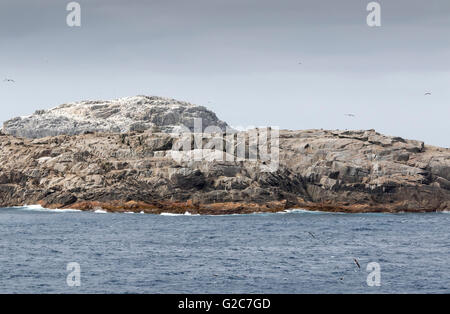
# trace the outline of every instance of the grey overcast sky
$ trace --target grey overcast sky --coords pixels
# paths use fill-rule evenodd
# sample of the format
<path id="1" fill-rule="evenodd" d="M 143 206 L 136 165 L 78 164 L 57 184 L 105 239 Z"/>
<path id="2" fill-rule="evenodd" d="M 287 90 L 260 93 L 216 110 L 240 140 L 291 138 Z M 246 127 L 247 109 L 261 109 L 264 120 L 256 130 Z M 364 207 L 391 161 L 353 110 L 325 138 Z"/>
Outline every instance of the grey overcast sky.
<path id="1" fill-rule="evenodd" d="M 68 0 L 0 0 L 0 123 L 15 116 L 31 114 L 37 109 L 51 108 L 62 103 L 88 99 L 108 99 L 141 94 L 170 97 L 204 105 L 216 112 L 219 117 L 234 126 L 269 125 L 290 129 L 375 129 L 381 133 L 422 140 L 428 144 L 450 147 L 450 0 L 378 0 L 381 5 L 381 27 L 369 27 L 366 23 L 368 0 L 125 0 L 79 0 L 81 7 L 81 27 L 68 27 L 66 21 Z M 13 78 L 17 83 L 3 82 L 4 78 Z M 356 117 L 346 117 L 345 113 L 354 113 Z M 431 90 L 432 96 L 423 95 Z"/>

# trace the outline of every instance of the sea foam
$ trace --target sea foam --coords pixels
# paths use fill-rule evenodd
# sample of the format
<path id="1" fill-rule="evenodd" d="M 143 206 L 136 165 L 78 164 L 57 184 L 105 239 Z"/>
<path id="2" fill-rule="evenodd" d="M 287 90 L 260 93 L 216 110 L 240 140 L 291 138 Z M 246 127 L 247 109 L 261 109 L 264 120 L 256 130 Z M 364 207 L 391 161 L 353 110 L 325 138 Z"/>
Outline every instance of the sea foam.
<path id="1" fill-rule="evenodd" d="M 28 205 L 12 207 L 19 210 L 34 211 L 44 212 L 61 213 L 80 212 L 81 212 L 81 210 L 73 209 L 51 209 L 45 208 L 40 205 L 36 204 L 37 205 Z"/>
<path id="2" fill-rule="evenodd" d="M 186 211 L 184 214 L 168 213 L 167 213 L 164 212 L 159 215 L 163 216 L 199 216 L 201 215 L 197 214 L 194 215 Z"/>

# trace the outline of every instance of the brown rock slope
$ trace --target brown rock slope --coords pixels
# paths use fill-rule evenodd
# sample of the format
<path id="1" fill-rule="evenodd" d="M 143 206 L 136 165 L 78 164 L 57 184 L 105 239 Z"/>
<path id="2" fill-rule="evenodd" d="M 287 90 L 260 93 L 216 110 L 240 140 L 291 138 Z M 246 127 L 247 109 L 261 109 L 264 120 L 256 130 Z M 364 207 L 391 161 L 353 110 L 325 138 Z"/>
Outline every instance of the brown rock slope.
<path id="1" fill-rule="evenodd" d="M 303 208 L 317 210 L 352 212 L 438 211 L 450 209 L 450 149 L 426 146 L 421 142 L 381 135 L 372 130 L 366 131 L 336 131 L 306 130 L 302 131 L 280 131 L 280 165 L 276 172 L 261 172 L 258 162 L 190 161 L 179 163 L 172 159 L 170 150 L 177 138 L 173 135 L 162 133 L 138 133 L 134 132 L 122 134 L 106 133 L 84 134 L 71 136 L 63 135 L 32 140 L 0 134 L 0 207 L 17 206 L 27 204 L 38 204 L 50 208 L 75 208 L 88 210 L 102 208 L 111 211 L 142 211 L 150 213 L 170 212 L 181 213 L 185 212 L 209 214 L 244 213 L 262 211 L 276 211 L 292 208 Z"/>

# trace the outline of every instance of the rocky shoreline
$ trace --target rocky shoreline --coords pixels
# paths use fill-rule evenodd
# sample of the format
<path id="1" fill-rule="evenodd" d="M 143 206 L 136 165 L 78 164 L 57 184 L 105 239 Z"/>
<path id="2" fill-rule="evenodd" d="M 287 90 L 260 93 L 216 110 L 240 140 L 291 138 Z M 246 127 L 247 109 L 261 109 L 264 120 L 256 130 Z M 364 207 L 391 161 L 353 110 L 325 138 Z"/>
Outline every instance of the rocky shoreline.
<path id="1" fill-rule="evenodd" d="M 393 206 L 382 207 L 361 205 L 353 206 L 342 206 L 309 203 L 305 203 L 290 207 L 286 207 L 284 202 L 272 202 L 267 204 L 245 203 L 224 203 L 202 204 L 199 206 L 193 206 L 190 202 L 182 203 L 166 203 L 152 204 L 130 201 L 125 203 L 116 201 L 108 202 L 97 202 L 84 202 L 76 203 L 68 207 L 62 208 L 68 210 L 95 211 L 99 210 L 114 213 L 135 213 L 156 214 L 173 213 L 171 214 L 209 215 L 244 214 L 271 213 L 280 213 L 292 210 L 305 210 L 313 212 L 344 213 L 410 213 L 418 213 L 447 212 L 447 209 L 435 209 L 431 208 L 413 209 L 401 209 L 404 203 L 400 203 Z M 53 205 L 47 205 L 48 209 L 62 209 Z"/>
<path id="2" fill-rule="evenodd" d="M 101 209 L 112 212 L 178 213 L 205 214 L 236 214 L 260 212 L 275 212 L 297 208 L 322 211 L 356 213 L 361 212 L 430 212 L 450 210 L 450 149 L 425 145 L 423 142 L 382 135 L 372 130 L 350 131 L 315 130 L 279 131 L 279 158 L 277 168 L 270 172 L 264 170 L 265 161 L 248 159 L 230 159 L 177 160 L 173 158 L 173 149 L 181 139 L 179 135 L 155 129 L 155 123 L 150 123 L 148 128 L 118 132 L 96 130 L 42 137 L 37 136 L 21 137 L 9 134 L 7 126 L 0 135 L 0 207 L 22 206 L 26 204 L 39 204 L 46 208 L 92 210 Z M 226 143 L 220 151 L 217 147 L 200 149 L 205 156 L 221 154 L 226 155 L 227 139 L 224 134 L 216 133 Z M 260 129 L 236 133 L 246 139 L 244 147 L 247 153 L 251 150 L 250 132 L 260 133 Z M 39 129 L 38 120 L 29 117 L 27 122 Z M 50 118 L 39 112 L 40 119 L 49 125 Z M 192 152 L 200 150 L 193 142 Z M 165 121 L 154 118 L 156 125 Z M 108 113 L 108 107 L 100 107 Z M 143 112 L 141 119 L 147 118 Z M 195 110 L 190 113 L 196 117 Z"/>
<path id="3" fill-rule="evenodd" d="M 275 173 L 261 172 L 256 162 L 221 162 L 207 161 L 178 163 L 170 155 L 170 147 L 166 144 L 177 139 L 168 134 L 127 133 L 123 142 L 123 134 L 111 134 L 105 133 L 49 137 L 33 140 L 0 134 L 0 207 L 20 206 L 24 204 L 39 204 L 47 208 L 69 208 L 86 210 L 101 209 L 112 211 L 142 211 L 152 213 L 166 212 L 211 214 L 265 212 L 272 212 L 295 208 L 326 211 L 353 212 L 421 212 L 450 210 L 449 151 L 445 149 L 400 142 L 394 142 L 389 145 L 374 144 L 349 137 L 350 133 L 357 137 L 367 133 L 387 139 L 371 131 L 347 132 L 345 137 L 334 131 L 311 130 L 307 131 L 280 131 L 280 167 Z M 376 153 L 380 156 L 375 161 L 364 157 Z"/>

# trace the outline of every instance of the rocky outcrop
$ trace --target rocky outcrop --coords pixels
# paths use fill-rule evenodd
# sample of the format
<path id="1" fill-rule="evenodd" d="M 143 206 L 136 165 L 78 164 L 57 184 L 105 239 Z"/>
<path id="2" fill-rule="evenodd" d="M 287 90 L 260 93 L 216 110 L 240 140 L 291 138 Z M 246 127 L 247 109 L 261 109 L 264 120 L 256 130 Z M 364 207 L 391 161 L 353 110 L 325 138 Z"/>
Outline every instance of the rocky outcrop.
<path id="1" fill-rule="evenodd" d="M 398 212 L 405 211 L 418 212 L 450 210 L 450 149 L 427 146 L 422 142 L 381 135 L 373 130 L 361 131 L 329 131 L 323 130 L 279 131 L 279 166 L 275 172 L 262 172 L 261 161 L 247 160 L 242 161 L 188 160 L 178 161 L 172 158 L 172 149 L 180 139 L 177 135 L 147 130 L 142 132 L 80 134 L 71 136 L 63 135 L 34 139 L 27 139 L 4 134 L 0 135 L 0 207 L 37 204 L 50 208 L 75 208 L 89 210 L 100 208 L 112 211 L 143 211 L 149 213 L 171 212 L 180 213 L 186 212 L 208 214 L 241 213 L 264 211 L 278 211 L 291 208 L 304 208 L 314 210 L 353 212 Z"/>
<path id="2" fill-rule="evenodd" d="M 192 130 L 194 129 L 194 119 L 201 119 L 203 130 L 209 126 L 214 126 L 224 130 L 228 127 L 226 123 L 218 119 L 215 113 L 203 107 L 172 99 L 150 96 L 136 96 L 107 101 L 86 101 L 64 104 L 49 110 L 38 110 L 31 116 L 17 117 L 7 121 L 3 124 L 3 132 L 12 135 L 28 138 L 39 138 L 49 136 L 81 134 L 91 132 L 111 132 L 122 133 L 132 131 L 156 130 L 164 132 L 176 132 L 182 125 Z"/>

